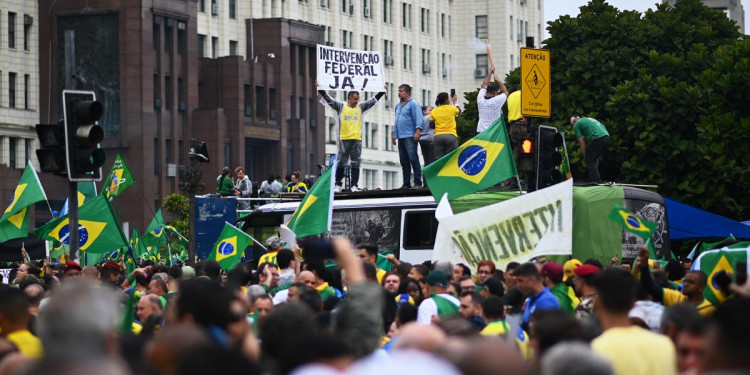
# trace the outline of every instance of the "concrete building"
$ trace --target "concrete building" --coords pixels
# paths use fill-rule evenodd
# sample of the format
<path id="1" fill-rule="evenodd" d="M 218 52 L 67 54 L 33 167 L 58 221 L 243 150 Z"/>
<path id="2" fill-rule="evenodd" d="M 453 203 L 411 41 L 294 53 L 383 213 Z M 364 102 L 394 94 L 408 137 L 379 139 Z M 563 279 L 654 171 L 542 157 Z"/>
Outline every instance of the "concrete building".
<path id="1" fill-rule="evenodd" d="M 210 0 L 198 0 L 198 45 L 204 56 L 219 57 L 238 54 L 249 60 L 266 61 L 268 52 L 258 47 L 268 37 L 251 26 L 259 19 L 280 17 L 320 25 L 323 29 L 325 43 L 340 48 L 382 51 L 388 85 L 385 96 L 374 110 L 365 117 L 363 125 L 363 145 L 360 187 L 390 189 L 401 186 L 401 168 L 399 164 L 397 148 L 391 144 L 390 135 L 394 121 L 393 109 L 398 100 L 396 93 L 398 84 L 407 83 L 413 87 L 412 97 L 422 104 L 433 106 L 437 93 L 455 88 L 462 100 L 462 93 L 477 90 L 489 67 L 489 57 L 483 39 L 487 39 L 492 47 L 492 58 L 500 78 L 519 65 L 519 48 L 525 46 L 526 36 L 533 36 L 538 47 L 543 31 L 543 0 L 476 1 L 438 0 L 415 1 L 373 0 L 354 1 L 350 0 L 268 0 L 249 2 Z M 324 122 L 326 153 L 336 153 L 337 128 L 329 112 Z M 285 163 L 277 173 L 283 174 L 299 168 L 305 175 L 318 173 L 303 164 Z M 375 93 L 363 93 L 360 100 L 366 100 Z M 261 180 L 263 175 L 249 174 L 252 180 Z M 346 93 L 338 92 L 337 100 L 344 100 Z M 243 24 L 245 18 L 255 19 Z M 323 163 L 322 157 L 314 163 Z"/>
<path id="2" fill-rule="evenodd" d="M 744 11 L 741 0 L 701 0 L 703 4 L 712 9 L 719 10 L 725 12 L 728 18 L 736 22 L 739 28 L 740 34 L 745 34 L 745 27 L 744 22 L 745 18 Z M 673 5 L 680 0 L 662 0 L 662 3 L 665 3 Z"/>
<path id="3" fill-rule="evenodd" d="M 4 198 L 1 202 L 8 202 L 28 161 L 38 168 L 38 161 L 35 153 L 38 143 L 35 126 L 39 121 L 40 98 L 39 83 L 39 66 L 37 62 L 39 58 L 38 5 L 36 1 L 10 0 L 3 2 L 0 8 L 0 24 L 2 28 L 0 36 L 0 195 Z"/>

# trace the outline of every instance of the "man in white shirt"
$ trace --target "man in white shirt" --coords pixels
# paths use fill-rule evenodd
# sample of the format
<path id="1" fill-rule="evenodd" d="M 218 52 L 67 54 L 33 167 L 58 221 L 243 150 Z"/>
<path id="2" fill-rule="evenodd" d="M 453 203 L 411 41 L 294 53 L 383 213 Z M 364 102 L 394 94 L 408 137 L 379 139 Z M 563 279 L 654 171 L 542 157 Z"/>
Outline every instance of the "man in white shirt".
<path id="1" fill-rule="evenodd" d="M 457 298 L 447 293 L 447 286 L 448 284 L 446 276 L 442 271 L 435 270 L 429 273 L 422 285 L 422 291 L 424 296 L 430 296 L 434 292 L 434 296 L 423 301 L 419 306 L 417 320 L 418 324 L 431 324 L 434 316 L 440 317 L 452 315 L 458 315 L 459 312 L 460 302 Z"/>
<path id="2" fill-rule="evenodd" d="M 492 66 L 484 79 L 480 90 L 477 97 L 477 103 L 479 118 L 477 126 L 477 133 L 480 133 L 490 127 L 502 114 L 502 107 L 506 101 L 508 96 L 508 91 L 503 82 L 496 76 L 494 66 Z M 499 91 L 498 86 L 490 85 L 490 79 L 493 75 L 495 80 L 499 84 Z M 498 91 L 502 92 L 498 96 Z"/>

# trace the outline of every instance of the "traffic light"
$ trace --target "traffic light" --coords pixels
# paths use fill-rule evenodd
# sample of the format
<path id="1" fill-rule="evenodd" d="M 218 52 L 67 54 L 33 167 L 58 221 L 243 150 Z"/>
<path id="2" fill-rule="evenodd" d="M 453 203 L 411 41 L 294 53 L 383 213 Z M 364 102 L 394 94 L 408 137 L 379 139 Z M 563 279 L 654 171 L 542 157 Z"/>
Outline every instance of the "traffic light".
<path id="1" fill-rule="evenodd" d="M 98 146 L 104 137 L 104 130 L 96 123 L 103 114 L 103 105 L 97 101 L 93 91 L 81 91 L 63 90 L 64 115 L 67 155 L 66 163 L 69 181 L 101 181 L 101 167 L 105 161 L 105 152 Z"/>
<path id="2" fill-rule="evenodd" d="M 530 173 L 534 171 L 534 156 L 535 146 L 534 142 L 532 138 L 527 137 L 520 140 L 520 148 L 518 156 L 518 160 L 516 160 L 517 166 L 518 171 Z"/>
<path id="3" fill-rule="evenodd" d="M 537 189 L 539 189 L 553 185 L 563 180 L 559 167 L 562 162 L 562 156 L 559 149 L 563 146 L 563 138 L 556 128 L 544 125 L 540 125 L 538 129 L 537 137 L 537 162 L 536 175 Z"/>
<path id="4" fill-rule="evenodd" d="M 36 124 L 36 130 L 40 143 L 40 148 L 36 150 L 37 157 L 42 171 L 60 174 L 64 174 L 66 169 L 65 135 L 63 123 L 57 124 Z"/>

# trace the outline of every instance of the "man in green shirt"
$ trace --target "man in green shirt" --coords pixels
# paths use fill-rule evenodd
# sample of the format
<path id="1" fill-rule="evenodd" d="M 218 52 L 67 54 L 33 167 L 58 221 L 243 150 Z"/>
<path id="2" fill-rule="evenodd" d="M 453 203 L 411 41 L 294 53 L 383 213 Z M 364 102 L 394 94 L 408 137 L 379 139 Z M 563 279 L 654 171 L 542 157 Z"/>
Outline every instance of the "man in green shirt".
<path id="1" fill-rule="evenodd" d="M 589 174 L 589 182 L 601 183 L 602 181 L 598 169 L 598 158 L 606 152 L 611 144 L 609 134 L 605 127 L 597 120 L 593 118 L 574 116 L 570 119 L 570 124 L 574 129 L 575 135 L 580 145 L 582 152 Z"/>
<path id="2" fill-rule="evenodd" d="M 559 263 L 547 261 L 542 268 L 541 273 L 544 278 L 544 283 L 549 289 L 551 293 L 555 296 L 559 303 L 561 309 L 571 315 L 574 315 L 577 299 L 574 292 L 562 282 L 564 273 L 563 268 Z"/>

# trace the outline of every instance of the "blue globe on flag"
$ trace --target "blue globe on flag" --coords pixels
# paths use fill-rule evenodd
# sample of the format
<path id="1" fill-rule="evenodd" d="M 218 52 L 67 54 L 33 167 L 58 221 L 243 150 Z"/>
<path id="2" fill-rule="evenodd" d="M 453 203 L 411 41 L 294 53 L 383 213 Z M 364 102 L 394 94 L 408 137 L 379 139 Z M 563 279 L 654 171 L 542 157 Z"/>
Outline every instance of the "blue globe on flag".
<path id="1" fill-rule="evenodd" d="M 65 224 L 59 231 L 59 238 L 61 243 L 68 245 L 70 245 L 70 241 L 69 224 Z M 82 247 L 88 240 L 89 235 L 88 231 L 84 226 L 79 224 L 78 237 L 79 247 Z"/>
<path id="2" fill-rule="evenodd" d="M 223 242 L 219 245 L 218 252 L 222 255 L 227 256 L 231 254 L 235 251 L 235 248 L 231 243 L 227 242 Z"/>
<path id="3" fill-rule="evenodd" d="M 633 216 L 631 215 L 627 217 L 627 223 L 632 227 L 637 229 L 641 227 L 640 221 L 636 218 Z"/>
<path id="4" fill-rule="evenodd" d="M 468 175 L 473 176 L 482 172 L 485 167 L 487 160 L 487 152 L 485 148 L 478 145 L 470 145 L 460 152 L 458 159 L 459 168 Z"/>

